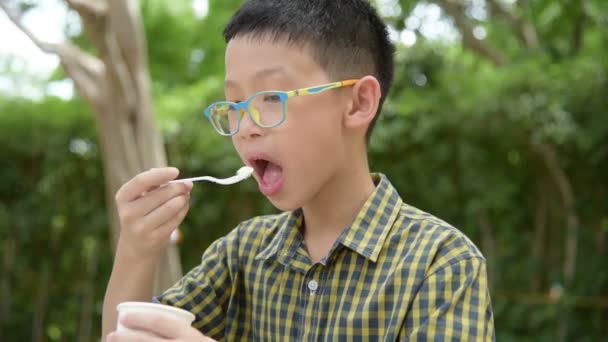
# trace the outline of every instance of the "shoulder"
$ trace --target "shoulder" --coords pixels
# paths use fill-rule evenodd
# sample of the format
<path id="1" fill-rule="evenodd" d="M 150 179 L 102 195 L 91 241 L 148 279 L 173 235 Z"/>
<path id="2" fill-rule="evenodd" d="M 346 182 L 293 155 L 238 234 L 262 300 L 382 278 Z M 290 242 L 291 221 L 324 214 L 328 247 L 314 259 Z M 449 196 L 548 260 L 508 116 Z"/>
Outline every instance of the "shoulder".
<path id="1" fill-rule="evenodd" d="M 239 257 L 254 257 L 270 244 L 282 232 L 282 228 L 288 225 L 293 225 L 297 215 L 293 212 L 284 212 L 279 214 L 258 216 L 242 222 L 226 236 L 223 239 L 228 249 L 237 249 Z"/>
<path id="2" fill-rule="evenodd" d="M 475 264 L 485 263 L 485 259 L 478 248 L 463 232 L 441 219 L 435 216 L 410 205 L 403 203 L 398 216 L 393 227 L 391 235 L 406 245 L 405 252 L 405 257 L 416 257 L 416 260 L 425 264 L 426 273 L 428 274 L 447 266 L 465 261 L 469 261 Z"/>

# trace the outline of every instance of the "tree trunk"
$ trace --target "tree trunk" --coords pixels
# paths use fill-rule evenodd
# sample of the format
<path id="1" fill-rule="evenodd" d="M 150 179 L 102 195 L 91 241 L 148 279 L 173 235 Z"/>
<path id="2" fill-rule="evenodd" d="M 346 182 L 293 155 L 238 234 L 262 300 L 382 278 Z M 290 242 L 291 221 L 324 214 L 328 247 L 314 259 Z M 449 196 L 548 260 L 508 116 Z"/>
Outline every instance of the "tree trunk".
<path id="1" fill-rule="evenodd" d="M 111 214 L 113 246 L 117 243 L 119 232 L 119 223 L 114 201 L 114 196 L 119 187 L 136 174 L 154 167 L 166 166 L 165 152 L 161 136 L 155 124 L 151 103 L 146 50 L 146 41 L 137 1 L 112 0 L 98 1 L 96 7 L 89 2 L 78 0 L 69 0 L 69 5 L 80 14 L 89 37 L 96 47 L 104 67 L 95 94 L 90 94 L 89 99 L 93 106 L 98 126 L 104 154 L 107 204 L 111 205 Z M 157 269 L 155 293 L 159 293 L 177 281 L 182 273 L 176 246 L 171 244 L 165 252 Z"/>
<path id="2" fill-rule="evenodd" d="M 86 268 L 84 276 L 84 282 L 82 286 L 82 301 L 78 329 L 78 336 L 77 341 L 81 341 L 84 342 L 93 340 L 92 335 L 92 327 L 95 304 L 95 285 L 96 277 L 99 261 L 99 250 L 96 244 L 95 244 L 86 256 Z"/>
<path id="3" fill-rule="evenodd" d="M 487 209 L 482 209 L 478 214 L 478 223 L 481 230 L 481 235 L 482 249 L 488 264 L 487 270 L 490 288 L 495 288 L 495 284 L 500 282 L 499 276 L 498 272 L 494 272 L 497 266 L 496 254 L 498 256 L 496 241 L 494 235 L 494 230 L 488 214 Z"/>
<path id="4" fill-rule="evenodd" d="M 534 228 L 534 232 L 532 244 L 532 256 L 531 260 L 532 264 L 532 270 L 530 288 L 532 293 L 540 293 L 542 286 L 542 272 L 541 272 L 545 258 L 545 251 L 547 227 L 548 203 L 548 190 L 544 182 L 541 181 L 537 191 L 539 200 L 535 211 Z"/>
<path id="5" fill-rule="evenodd" d="M 560 165 L 556 149 L 553 145 L 542 143 L 533 143 L 533 147 L 540 156 L 557 188 L 561 198 L 563 214 L 566 222 L 565 252 L 562 269 L 565 291 L 571 291 L 576 273 L 578 238 L 580 227 L 578 214 L 575 205 L 575 197 L 572 185 L 567 175 Z M 571 309 L 564 307 L 560 313 L 560 324 L 557 337 L 558 341 L 566 341 L 569 335 Z"/>
<path id="6" fill-rule="evenodd" d="M 0 336 L 5 336 L 6 334 L 2 328 L 5 324 L 8 326 L 8 322 L 11 305 L 11 278 L 13 274 L 15 261 L 16 243 L 15 239 L 11 236 L 10 236 L 2 242 L 3 246 L 2 265 L 2 276 L 0 279 Z"/>
<path id="7" fill-rule="evenodd" d="M 106 185 L 106 201 L 108 206 L 113 250 L 116 245 L 120 230 L 114 199 L 115 194 L 121 185 L 137 174 L 150 168 L 167 166 L 162 138 L 155 124 L 150 95 L 150 86 L 146 48 L 146 41 L 137 0 L 67 0 L 68 5 L 80 15 L 87 34 L 100 56 L 92 56 L 68 42 L 57 44 L 51 44 L 41 41 L 22 25 L 17 15 L 10 9 L 6 3 L 0 0 L 0 6 L 14 23 L 18 27 L 43 51 L 56 54 L 66 72 L 72 79 L 79 94 L 84 97 L 91 106 L 96 119 L 104 163 L 104 174 Z M 177 246 L 171 243 L 158 264 L 154 292 L 158 293 L 175 283 L 182 275 Z"/>
<path id="8" fill-rule="evenodd" d="M 45 286 L 38 286 L 36 296 L 34 303 L 34 309 L 32 327 L 32 342 L 40 342 L 45 341 L 45 323 L 48 306 L 49 296 L 49 286 L 48 286 L 50 279 L 50 271 L 51 265 L 47 262 L 42 263 L 42 269 L 38 284 L 45 284 Z"/>

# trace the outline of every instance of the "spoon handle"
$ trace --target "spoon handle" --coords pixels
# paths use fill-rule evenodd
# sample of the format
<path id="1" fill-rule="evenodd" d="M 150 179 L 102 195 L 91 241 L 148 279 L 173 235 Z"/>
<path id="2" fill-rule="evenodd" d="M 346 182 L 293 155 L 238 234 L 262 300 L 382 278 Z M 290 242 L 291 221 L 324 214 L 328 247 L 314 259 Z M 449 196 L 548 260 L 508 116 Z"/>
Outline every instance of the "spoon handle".
<path id="1" fill-rule="evenodd" d="M 171 183 L 175 183 L 191 181 L 192 182 L 202 181 L 206 181 L 217 182 L 219 179 L 209 176 L 201 176 L 203 177 L 198 177 L 179 179 L 168 182 Z"/>

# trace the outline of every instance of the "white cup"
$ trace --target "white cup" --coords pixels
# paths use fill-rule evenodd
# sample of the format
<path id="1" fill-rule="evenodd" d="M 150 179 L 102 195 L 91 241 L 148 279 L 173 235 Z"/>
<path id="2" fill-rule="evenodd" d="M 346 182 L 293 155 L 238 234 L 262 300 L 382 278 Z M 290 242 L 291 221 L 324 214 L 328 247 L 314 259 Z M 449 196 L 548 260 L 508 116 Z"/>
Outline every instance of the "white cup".
<path id="1" fill-rule="evenodd" d="M 153 312 L 160 313 L 178 321 L 186 322 L 190 326 L 195 318 L 194 314 L 188 311 L 182 309 L 167 305 L 145 302 L 124 302 L 117 305 L 118 316 L 117 331 L 127 331 L 129 330 L 120 323 L 121 318 L 126 314 L 130 312 Z"/>

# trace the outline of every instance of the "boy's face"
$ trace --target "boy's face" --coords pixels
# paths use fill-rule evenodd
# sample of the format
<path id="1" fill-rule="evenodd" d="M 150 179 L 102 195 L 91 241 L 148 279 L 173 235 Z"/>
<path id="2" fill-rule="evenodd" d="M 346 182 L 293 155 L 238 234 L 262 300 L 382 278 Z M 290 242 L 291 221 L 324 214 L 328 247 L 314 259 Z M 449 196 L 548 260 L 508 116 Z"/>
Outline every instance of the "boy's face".
<path id="1" fill-rule="evenodd" d="M 287 102 L 286 120 L 280 125 L 272 128 L 262 128 L 255 124 L 247 113 L 242 118 L 239 132 L 232 137 L 234 146 L 244 163 L 255 168 L 255 177 L 260 189 L 277 208 L 284 210 L 293 210 L 313 201 L 318 192 L 335 177 L 348 170 L 346 143 L 344 137 L 343 116 L 348 112 L 352 101 L 350 88 L 341 88 L 313 95 L 289 98 Z M 263 39 L 251 39 L 247 37 L 236 37 L 229 42 L 226 51 L 226 71 L 225 94 L 226 100 L 236 102 L 244 101 L 257 92 L 269 90 L 287 91 L 339 81 L 329 79 L 325 71 L 314 61 L 307 48 Z"/>

